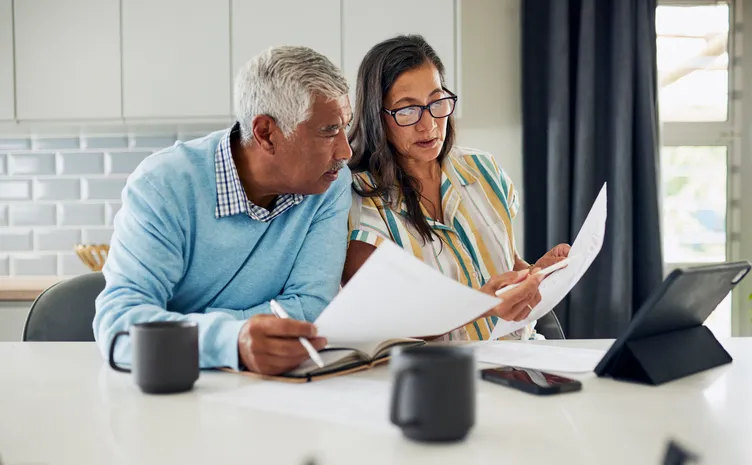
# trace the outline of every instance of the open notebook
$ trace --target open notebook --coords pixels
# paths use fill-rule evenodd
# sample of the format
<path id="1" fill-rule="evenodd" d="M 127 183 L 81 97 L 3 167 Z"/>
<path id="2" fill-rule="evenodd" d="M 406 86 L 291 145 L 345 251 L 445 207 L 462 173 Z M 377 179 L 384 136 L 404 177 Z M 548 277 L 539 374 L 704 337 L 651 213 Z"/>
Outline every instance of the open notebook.
<path id="1" fill-rule="evenodd" d="M 388 361 L 390 350 L 397 346 L 409 346 L 426 344 L 423 340 L 408 338 L 395 338 L 376 343 L 363 343 L 344 346 L 329 346 L 318 352 L 325 364 L 323 368 L 319 368 L 313 361 L 309 359 L 292 371 L 276 376 L 270 376 L 247 372 L 241 373 L 249 376 L 288 382 L 306 382 L 338 376 L 368 369 Z"/>

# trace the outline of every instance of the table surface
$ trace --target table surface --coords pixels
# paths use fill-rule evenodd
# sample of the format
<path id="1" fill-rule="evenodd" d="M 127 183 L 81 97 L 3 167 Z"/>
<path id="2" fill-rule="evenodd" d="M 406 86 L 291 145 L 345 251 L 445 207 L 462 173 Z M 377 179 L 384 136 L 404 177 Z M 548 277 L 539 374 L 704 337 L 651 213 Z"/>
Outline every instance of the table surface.
<path id="1" fill-rule="evenodd" d="M 192 392 L 166 396 L 142 395 L 128 375 L 114 372 L 104 363 L 94 343 L 0 343 L 0 459 L 4 465 L 57 464 L 194 463 L 303 464 L 313 457 L 317 465 L 338 464 L 460 463 L 465 464 L 517 463 L 534 464 L 661 464 L 667 440 L 673 439 L 699 455 L 703 464 L 750 464 L 752 455 L 752 338 L 734 338 L 721 341 L 734 358 L 733 363 L 657 387 L 620 382 L 590 374 L 578 376 L 583 382 L 583 391 L 542 398 L 479 380 L 477 422 L 465 442 L 441 445 L 418 444 L 403 438 L 399 430 L 386 423 L 380 429 L 280 411 L 274 404 L 265 409 L 210 400 L 239 390 L 271 389 L 275 386 L 243 375 L 204 370 Z M 389 384 L 389 368 L 383 367 L 341 378 L 339 382 Z M 585 348 L 608 348 L 610 340 L 576 341 L 543 341 L 542 343 Z M 329 381 L 299 385 L 284 385 L 287 391 L 307 396 L 306 390 Z M 362 402 L 369 403 L 367 392 L 362 392 Z M 348 394 L 357 397 L 361 391 Z"/>

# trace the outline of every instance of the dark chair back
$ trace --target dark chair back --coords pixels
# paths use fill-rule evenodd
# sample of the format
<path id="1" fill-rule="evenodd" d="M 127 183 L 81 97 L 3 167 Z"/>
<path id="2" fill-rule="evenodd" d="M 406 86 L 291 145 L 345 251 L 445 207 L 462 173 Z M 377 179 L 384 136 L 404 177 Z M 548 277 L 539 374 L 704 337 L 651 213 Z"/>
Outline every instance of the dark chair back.
<path id="1" fill-rule="evenodd" d="M 92 324 L 95 313 L 95 300 L 105 286 L 105 280 L 102 272 L 92 272 L 59 282 L 48 288 L 39 295 L 33 303 L 28 314 L 23 333 L 23 341 L 94 341 Z"/>
<path id="2" fill-rule="evenodd" d="M 541 334 L 547 339 L 565 339 L 565 337 L 559 321 L 554 312 L 555 311 L 551 311 L 539 319 L 538 318 L 535 328 L 536 331 Z"/>

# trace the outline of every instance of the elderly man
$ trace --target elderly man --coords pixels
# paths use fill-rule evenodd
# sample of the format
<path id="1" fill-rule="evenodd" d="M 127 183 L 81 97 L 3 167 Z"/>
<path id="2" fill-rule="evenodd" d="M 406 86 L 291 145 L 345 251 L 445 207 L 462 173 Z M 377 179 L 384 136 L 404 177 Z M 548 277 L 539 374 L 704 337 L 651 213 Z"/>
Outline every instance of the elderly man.
<path id="1" fill-rule="evenodd" d="M 252 59 L 237 75 L 235 90 L 236 123 L 231 128 L 167 148 L 147 158 L 129 178 L 122 196 L 123 205 L 115 220 L 115 230 L 105 268 L 106 287 L 97 300 L 93 331 L 104 356 L 114 334 L 136 322 L 167 320 L 195 321 L 199 325 L 200 367 L 229 367 L 276 375 L 294 367 L 309 357 L 297 337 L 307 337 L 318 350 L 324 347 L 326 340 L 317 337 L 312 323 L 338 291 L 346 249 L 347 217 L 351 202 L 350 186 L 351 176 L 345 165 L 352 155 L 345 132 L 352 116 L 345 77 L 327 58 L 305 47 L 275 47 Z M 285 320 L 269 315 L 271 298 L 283 306 L 292 319 Z M 118 341 L 116 360 L 130 360 L 130 344 Z"/>

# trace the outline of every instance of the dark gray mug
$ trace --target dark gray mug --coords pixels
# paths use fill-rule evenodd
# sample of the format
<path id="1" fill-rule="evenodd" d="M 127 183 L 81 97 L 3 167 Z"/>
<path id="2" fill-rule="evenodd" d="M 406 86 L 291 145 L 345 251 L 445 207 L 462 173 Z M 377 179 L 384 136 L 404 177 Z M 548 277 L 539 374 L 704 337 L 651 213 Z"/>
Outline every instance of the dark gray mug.
<path id="1" fill-rule="evenodd" d="M 475 372 L 473 351 L 468 348 L 453 346 L 428 345 L 415 347 L 398 347 L 392 350 L 390 365 L 394 375 L 394 379 L 391 402 L 391 422 L 401 428 L 406 437 L 419 441 L 457 441 L 463 439 L 474 425 L 476 408 L 475 387 Z"/>
<path id="2" fill-rule="evenodd" d="M 115 370 L 130 374 L 131 370 L 118 366 L 113 359 L 117 340 L 121 336 L 129 335 L 131 339 L 131 362 L 135 382 L 143 392 L 157 394 L 184 392 L 190 390 L 199 376 L 199 357 L 198 326 L 195 322 L 175 321 L 161 321 L 133 324 L 129 331 L 121 331 L 116 333 L 111 342 L 109 353 L 109 365 Z"/>

